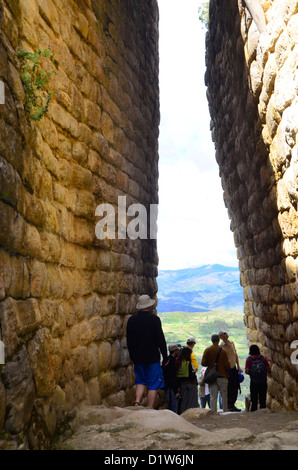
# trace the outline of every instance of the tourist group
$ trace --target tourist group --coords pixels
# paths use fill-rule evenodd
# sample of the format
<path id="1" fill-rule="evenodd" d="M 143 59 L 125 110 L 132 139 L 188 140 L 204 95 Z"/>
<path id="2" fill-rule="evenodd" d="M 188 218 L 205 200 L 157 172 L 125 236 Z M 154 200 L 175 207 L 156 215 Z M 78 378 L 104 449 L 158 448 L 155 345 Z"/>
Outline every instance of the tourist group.
<path id="1" fill-rule="evenodd" d="M 199 374 L 199 364 L 193 350 L 197 340 L 192 336 L 185 341 L 185 345 L 171 344 L 167 346 L 160 319 L 153 311 L 156 301 L 145 294 L 139 297 L 136 308 L 137 313 L 129 318 L 127 325 L 127 345 L 130 357 L 134 365 L 136 384 L 135 406 L 140 406 L 147 388 L 147 405 L 150 409 L 155 407 L 158 390 L 165 389 L 165 398 L 168 408 L 179 415 L 190 408 L 208 407 L 213 411 L 220 409 L 224 412 L 234 412 L 241 411 L 235 404 L 237 400 L 240 385 L 244 378 L 243 371 L 240 366 L 237 352 L 234 342 L 230 340 L 227 332 L 223 330 L 210 336 L 211 345 L 204 350 L 201 361 L 202 368 Z M 245 372 L 250 378 L 250 400 L 249 411 L 255 411 L 259 408 L 266 408 L 267 374 L 270 370 L 270 365 L 265 356 L 261 355 L 258 345 L 251 345 L 245 365 Z"/>

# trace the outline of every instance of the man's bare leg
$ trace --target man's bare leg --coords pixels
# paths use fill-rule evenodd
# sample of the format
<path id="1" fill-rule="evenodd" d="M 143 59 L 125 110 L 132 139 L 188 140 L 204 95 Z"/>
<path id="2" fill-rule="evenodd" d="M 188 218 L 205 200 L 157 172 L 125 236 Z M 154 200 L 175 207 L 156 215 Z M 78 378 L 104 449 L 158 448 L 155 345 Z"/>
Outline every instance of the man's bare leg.
<path id="1" fill-rule="evenodd" d="M 154 408 L 155 402 L 157 395 L 157 390 L 148 390 L 147 402 L 147 406 L 150 408 Z"/>
<path id="2" fill-rule="evenodd" d="M 145 385 L 141 384 L 137 384 L 136 387 L 136 398 L 135 403 L 139 403 L 140 404 L 144 393 L 145 391 Z"/>

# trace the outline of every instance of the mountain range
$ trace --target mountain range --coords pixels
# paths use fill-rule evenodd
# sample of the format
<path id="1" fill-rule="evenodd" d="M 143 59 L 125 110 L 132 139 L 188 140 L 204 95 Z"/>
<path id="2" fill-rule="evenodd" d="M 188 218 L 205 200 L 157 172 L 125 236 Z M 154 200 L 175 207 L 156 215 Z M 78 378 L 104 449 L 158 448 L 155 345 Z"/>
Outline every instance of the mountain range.
<path id="1" fill-rule="evenodd" d="M 176 311 L 195 312 L 212 311 L 217 310 L 236 311 L 243 312 L 244 301 L 243 298 L 243 289 L 240 284 L 240 273 L 238 268 L 229 267 L 216 264 L 214 265 L 205 265 L 200 267 L 177 270 L 160 270 L 157 280 L 158 284 L 158 305 L 157 309 L 159 313 Z"/>

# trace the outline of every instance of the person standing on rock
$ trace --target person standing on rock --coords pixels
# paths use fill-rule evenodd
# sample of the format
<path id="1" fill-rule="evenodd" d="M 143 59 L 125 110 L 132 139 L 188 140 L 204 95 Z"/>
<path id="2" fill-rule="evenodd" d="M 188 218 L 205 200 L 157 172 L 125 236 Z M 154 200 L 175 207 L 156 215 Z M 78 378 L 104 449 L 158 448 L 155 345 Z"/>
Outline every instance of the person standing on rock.
<path id="1" fill-rule="evenodd" d="M 209 384 L 210 390 L 210 406 L 212 411 L 217 411 L 217 406 L 218 392 L 220 392 L 222 407 L 224 412 L 228 411 L 228 403 L 227 398 L 228 382 L 229 372 L 230 366 L 227 354 L 224 350 L 221 349 L 218 359 L 217 366 L 217 377 L 214 383 Z M 217 356 L 219 349 L 219 337 L 217 334 L 213 334 L 211 338 L 212 346 L 206 348 L 203 354 L 201 362 L 202 366 L 206 367 L 211 369 L 214 365 L 216 361 Z"/>
<path id="2" fill-rule="evenodd" d="M 199 365 L 193 350 L 196 343 L 196 339 L 193 337 L 191 337 L 187 339 L 187 342 L 186 347 L 190 348 L 191 349 L 191 353 L 190 358 L 193 369 L 193 370 L 196 374 L 197 371 L 198 373 Z"/>
<path id="3" fill-rule="evenodd" d="M 198 383 L 196 373 L 198 369 L 198 363 L 192 350 L 195 344 L 195 339 L 190 337 L 191 341 L 187 340 L 187 345 L 182 348 L 177 358 L 177 375 L 180 385 L 181 401 L 180 405 L 179 414 L 181 414 L 185 411 L 190 408 L 199 408 L 198 395 Z"/>
<path id="4" fill-rule="evenodd" d="M 210 408 L 210 389 L 208 384 L 206 384 L 203 380 L 205 371 L 208 368 L 204 367 L 201 370 L 201 371 L 200 375 L 198 379 L 199 389 L 199 393 L 201 408 L 206 408 L 207 403 L 209 408 Z"/>
<path id="5" fill-rule="evenodd" d="M 249 355 L 246 360 L 245 369 L 246 374 L 250 375 L 250 384 L 251 406 L 251 411 L 256 411 L 258 408 L 258 403 L 260 404 L 260 408 L 266 408 L 267 382 L 267 374 L 271 369 L 269 364 L 267 358 L 261 355 L 259 347 L 254 344 L 250 346 Z"/>
<path id="6" fill-rule="evenodd" d="M 135 406 L 139 406 L 146 388 L 148 388 L 147 405 L 150 408 L 154 408 L 158 390 L 164 387 L 164 382 L 162 369 L 160 360 L 162 355 L 164 364 L 167 364 L 167 349 L 165 337 L 163 332 L 160 318 L 152 312 L 153 307 L 156 301 L 145 294 L 140 296 L 136 305 L 137 313 L 129 318 L 127 325 L 127 345 L 130 357 L 134 365 L 134 371 L 136 379 L 136 391 Z"/>
<path id="7" fill-rule="evenodd" d="M 239 360 L 236 348 L 234 342 L 229 340 L 229 334 L 225 331 L 221 330 L 218 335 L 222 341 L 220 345 L 227 353 L 230 365 L 228 387 L 228 407 L 229 411 L 235 412 L 240 412 L 241 410 L 235 406 L 237 400 L 239 387 L 239 373 L 242 373 L 243 371 L 240 367 Z"/>
<path id="8" fill-rule="evenodd" d="M 169 346 L 169 353 L 168 360 L 167 364 L 163 366 L 163 372 L 165 384 L 165 399 L 168 405 L 168 409 L 178 414 L 180 393 L 180 385 L 177 376 L 177 371 L 176 360 L 181 348 L 178 344 L 173 344 Z"/>

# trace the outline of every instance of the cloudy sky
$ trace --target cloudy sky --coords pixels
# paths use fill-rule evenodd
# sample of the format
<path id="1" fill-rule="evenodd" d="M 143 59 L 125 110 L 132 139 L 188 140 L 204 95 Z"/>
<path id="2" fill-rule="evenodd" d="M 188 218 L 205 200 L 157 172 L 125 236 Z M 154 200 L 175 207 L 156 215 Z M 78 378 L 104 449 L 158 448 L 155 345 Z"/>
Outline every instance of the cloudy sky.
<path id="1" fill-rule="evenodd" d="M 237 267 L 238 263 L 228 216 L 223 200 L 223 193 L 210 132 L 210 119 L 204 82 L 205 64 L 205 33 L 198 19 L 198 6 L 201 0 L 158 0 L 160 12 L 160 94 L 161 116 L 159 149 L 160 154 L 159 201 L 158 236 L 159 269 L 179 269 L 217 263 Z"/>

